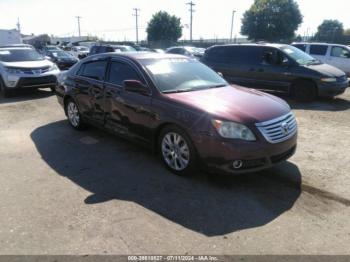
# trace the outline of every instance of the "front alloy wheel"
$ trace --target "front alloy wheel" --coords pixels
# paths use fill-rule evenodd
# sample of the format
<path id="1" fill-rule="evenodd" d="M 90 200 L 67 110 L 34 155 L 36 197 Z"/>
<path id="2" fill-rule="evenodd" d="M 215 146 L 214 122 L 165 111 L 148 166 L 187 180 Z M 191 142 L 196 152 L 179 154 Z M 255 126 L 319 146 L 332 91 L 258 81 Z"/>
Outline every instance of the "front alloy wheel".
<path id="1" fill-rule="evenodd" d="M 188 137 L 185 132 L 175 126 L 167 128 L 161 133 L 160 140 L 160 149 L 161 157 L 167 168 L 171 170 L 174 174 L 183 175 L 188 174 L 193 168 L 195 160 L 195 155 L 193 147 Z"/>

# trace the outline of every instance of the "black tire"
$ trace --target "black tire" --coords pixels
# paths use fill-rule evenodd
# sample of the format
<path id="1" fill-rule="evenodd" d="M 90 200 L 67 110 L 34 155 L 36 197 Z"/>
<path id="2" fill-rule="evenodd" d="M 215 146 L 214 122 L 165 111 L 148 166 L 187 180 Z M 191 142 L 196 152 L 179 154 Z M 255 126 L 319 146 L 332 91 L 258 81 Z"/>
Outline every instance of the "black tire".
<path id="1" fill-rule="evenodd" d="M 296 101 L 303 102 L 311 102 L 315 100 L 317 96 L 317 90 L 316 86 L 313 82 L 306 80 L 300 80 L 296 82 L 295 82 L 292 87 L 292 96 Z"/>
<path id="2" fill-rule="evenodd" d="M 190 175 L 195 171 L 196 167 L 197 156 L 196 151 L 191 140 L 184 130 L 174 125 L 169 125 L 162 129 L 158 138 L 158 152 L 162 162 L 168 170 L 177 175 L 182 176 L 186 176 Z M 167 138 L 171 138 L 172 134 L 175 134 L 181 137 L 182 141 L 178 143 L 177 148 L 171 148 L 167 145 L 165 146 Z M 174 160 L 174 165 L 178 167 L 185 163 L 181 161 L 188 161 L 184 168 L 177 168 L 172 165 L 169 161 L 170 158 Z M 167 147 L 169 151 L 168 158 L 164 152 L 163 146 Z M 186 158 L 187 154 L 184 152 L 188 151 L 188 157 Z M 186 146 L 188 150 L 185 150 Z"/>
<path id="3" fill-rule="evenodd" d="M 0 78 L 0 97 L 7 98 L 11 97 L 12 93 L 11 90 L 8 90 L 5 85 L 1 77 Z"/>
<path id="4" fill-rule="evenodd" d="M 86 126 L 84 122 L 83 121 L 79 108 L 76 103 L 73 99 L 68 99 L 65 103 L 65 110 L 68 120 L 69 123 L 74 129 L 79 130 L 84 130 Z M 74 107 L 77 110 L 75 111 L 74 112 Z"/>

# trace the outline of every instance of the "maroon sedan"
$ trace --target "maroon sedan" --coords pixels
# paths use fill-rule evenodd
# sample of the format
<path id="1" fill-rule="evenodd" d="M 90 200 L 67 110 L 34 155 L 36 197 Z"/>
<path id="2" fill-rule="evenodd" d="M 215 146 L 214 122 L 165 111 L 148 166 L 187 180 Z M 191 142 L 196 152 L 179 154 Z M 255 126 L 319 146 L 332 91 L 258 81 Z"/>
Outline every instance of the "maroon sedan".
<path id="1" fill-rule="evenodd" d="M 74 129 L 82 129 L 87 123 L 102 127 L 119 135 L 148 146 L 158 153 L 167 168 L 179 175 L 188 174 L 198 165 L 212 171 L 235 173 L 249 172 L 267 168 L 289 158 L 295 152 L 297 137 L 297 123 L 287 103 L 277 97 L 254 90 L 229 85 L 220 75 L 195 59 L 176 55 L 149 53 L 135 53 L 131 54 L 110 53 L 91 56 L 82 60 L 70 69 L 60 80 L 56 92 L 59 101 L 64 108 L 70 124 Z"/>

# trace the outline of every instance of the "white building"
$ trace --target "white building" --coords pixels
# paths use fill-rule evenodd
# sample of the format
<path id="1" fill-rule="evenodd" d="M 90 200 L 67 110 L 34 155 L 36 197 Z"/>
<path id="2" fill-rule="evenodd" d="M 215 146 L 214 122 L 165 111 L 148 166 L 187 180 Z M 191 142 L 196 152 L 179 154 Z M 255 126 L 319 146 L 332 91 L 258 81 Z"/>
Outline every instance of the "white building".
<path id="1" fill-rule="evenodd" d="M 3 45 L 20 44 L 22 43 L 22 40 L 20 32 L 16 29 L 7 30 L 5 29 L 0 29 L 0 46 Z"/>

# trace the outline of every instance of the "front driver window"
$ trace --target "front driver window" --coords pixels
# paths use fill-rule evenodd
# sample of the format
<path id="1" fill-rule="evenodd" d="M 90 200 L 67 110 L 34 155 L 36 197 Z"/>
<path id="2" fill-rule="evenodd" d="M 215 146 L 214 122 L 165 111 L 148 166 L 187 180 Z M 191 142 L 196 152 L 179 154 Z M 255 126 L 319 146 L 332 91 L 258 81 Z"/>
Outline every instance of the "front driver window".
<path id="1" fill-rule="evenodd" d="M 278 66 L 285 64 L 289 62 L 288 58 L 283 54 L 277 50 L 268 50 L 264 52 L 263 57 L 263 64 Z"/>
<path id="2" fill-rule="evenodd" d="M 332 47 L 331 55 L 332 57 L 345 58 L 350 58 L 350 51 L 348 49 L 341 47 Z"/>

